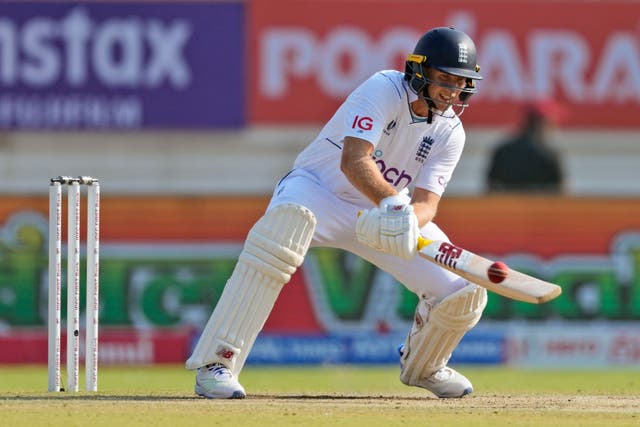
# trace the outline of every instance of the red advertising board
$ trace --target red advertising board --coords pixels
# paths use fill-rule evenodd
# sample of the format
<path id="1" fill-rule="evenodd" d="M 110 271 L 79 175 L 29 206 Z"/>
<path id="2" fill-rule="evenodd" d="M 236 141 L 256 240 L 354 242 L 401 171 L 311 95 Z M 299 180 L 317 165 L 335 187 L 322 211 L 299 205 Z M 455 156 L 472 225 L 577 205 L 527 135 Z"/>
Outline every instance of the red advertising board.
<path id="1" fill-rule="evenodd" d="M 100 334 L 99 356 L 101 365 L 153 364 L 182 362 L 188 357 L 192 340 L 196 331 L 191 329 L 149 330 L 135 330 L 131 328 L 101 329 Z M 0 346 L 3 350 L 0 354 L 0 364 L 38 364 L 47 362 L 47 331 L 43 328 L 21 329 L 0 332 Z M 66 345 L 62 345 L 62 361 L 66 360 Z M 61 343 L 66 343 L 66 334 L 62 333 Z M 80 359 L 84 362 L 84 351 Z M 84 343 L 80 346 L 84 349 Z"/>
<path id="2" fill-rule="evenodd" d="M 518 121 L 519 106 L 535 98 L 551 98 L 563 103 L 569 112 L 565 125 L 575 127 L 613 127 L 628 128 L 636 126 L 640 95 L 640 42 L 638 21 L 640 3 L 624 1 L 484 1 L 443 0 L 427 1 L 382 1 L 328 0 L 324 1 L 256 0 L 249 4 L 247 23 L 251 72 L 248 77 L 250 119 L 254 123 L 320 123 L 327 120 L 345 96 L 372 73 L 381 69 L 403 69 L 404 59 L 425 30 L 438 26 L 456 26 L 474 37 L 484 79 L 463 118 L 467 126 L 498 126 Z"/>

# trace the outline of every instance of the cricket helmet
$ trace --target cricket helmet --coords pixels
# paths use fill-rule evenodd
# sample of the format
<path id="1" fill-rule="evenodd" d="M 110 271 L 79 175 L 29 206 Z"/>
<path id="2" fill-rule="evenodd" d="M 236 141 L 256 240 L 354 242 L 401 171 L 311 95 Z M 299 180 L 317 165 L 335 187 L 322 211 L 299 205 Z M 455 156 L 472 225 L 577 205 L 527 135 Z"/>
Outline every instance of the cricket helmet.
<path id="1" fill-rule="evenodd" d="M 472 39 L 462 31 L 448 27 L 439 27 L 427 31 L 418 41 L 412 54 L 408 55 L 405 68 L 405 78 L 409 83 L 411 90 L 415 93 L 423 96 L 429 101 L 427 89 L 430 84 L 444 86 L 427 78 L 426 69 L 431 68 L 466 79 L 466 85 L 461 89 L 460 102 L 457 106 L 465 107 L 468 99 L 472 94 L 478 92 L 473 81 L 483 79 L 479 72 L 480 68 L 476 59 L 476 48 Z"/>

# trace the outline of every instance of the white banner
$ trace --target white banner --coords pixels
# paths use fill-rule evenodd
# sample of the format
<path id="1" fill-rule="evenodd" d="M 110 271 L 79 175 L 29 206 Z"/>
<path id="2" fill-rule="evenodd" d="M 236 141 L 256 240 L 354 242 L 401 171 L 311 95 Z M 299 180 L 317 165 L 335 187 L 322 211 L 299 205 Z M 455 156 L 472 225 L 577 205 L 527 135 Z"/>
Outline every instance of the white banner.
<path id="1" fill-rule="evenodd" d="M 506 339 L 506 355 L 505 360 L 507 364 L 523 367 L 576 368 L 607 367 L 640 367 L 640 323 L 626 323 L 584 322 L 574 323 L 560 322 L 541 325 L 505 325 Z"/>

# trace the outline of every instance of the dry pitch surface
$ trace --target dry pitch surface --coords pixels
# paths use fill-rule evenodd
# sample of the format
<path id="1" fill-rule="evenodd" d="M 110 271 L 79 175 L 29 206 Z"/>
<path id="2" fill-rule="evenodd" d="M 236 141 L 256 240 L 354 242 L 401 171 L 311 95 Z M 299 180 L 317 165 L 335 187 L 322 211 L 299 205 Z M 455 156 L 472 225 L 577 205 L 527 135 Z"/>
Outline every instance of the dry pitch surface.
<path id="1" fill-rule="evenodd" d="M 193 375 L 179 366 L 132 368 L 103 368 L 100 374 L 100 390 L 97 394 L 81 393 L 46 393 L 46 367 L 26 367 L 0 366 L 0 426 L 198 426 L 202 425 L 239 426 L 392 426 L 409 425 L 450 426 L 471 425 L 475 427 L 496 426 L 640 426 L 640 370 L 586 371 L 521 371 L 502 368 L 459 368 L 474 381 L 476 390 L 473 395 L 462 399 L 438 399 L 419 389 L 406 387 L 398 382 L 396 367 L 355 367 L 269 368 L 247 367 L 241 378 L 250 395 L 245 400 L 227 401 L 201 399 L 192 395 Z"/>

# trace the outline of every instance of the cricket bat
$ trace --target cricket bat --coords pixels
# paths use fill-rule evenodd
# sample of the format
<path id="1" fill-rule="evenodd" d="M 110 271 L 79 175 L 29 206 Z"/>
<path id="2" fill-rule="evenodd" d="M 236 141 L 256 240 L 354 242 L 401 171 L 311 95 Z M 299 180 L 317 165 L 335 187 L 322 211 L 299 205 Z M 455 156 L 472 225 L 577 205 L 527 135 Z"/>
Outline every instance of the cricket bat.
<path id="1" fill-rule="evenodd" d="M 500 295 L 516 300 L 536 304 L 545 303 L 559 296 L 562 290 L 558 285 L 541 280 L 509 268 L 501 262 L 501 269 L 496 272 L 495 267 L 497 263 L 447 242 L 427 239 L 419 236 L 418 243 L 418 255 L 474 283 Z"/>

